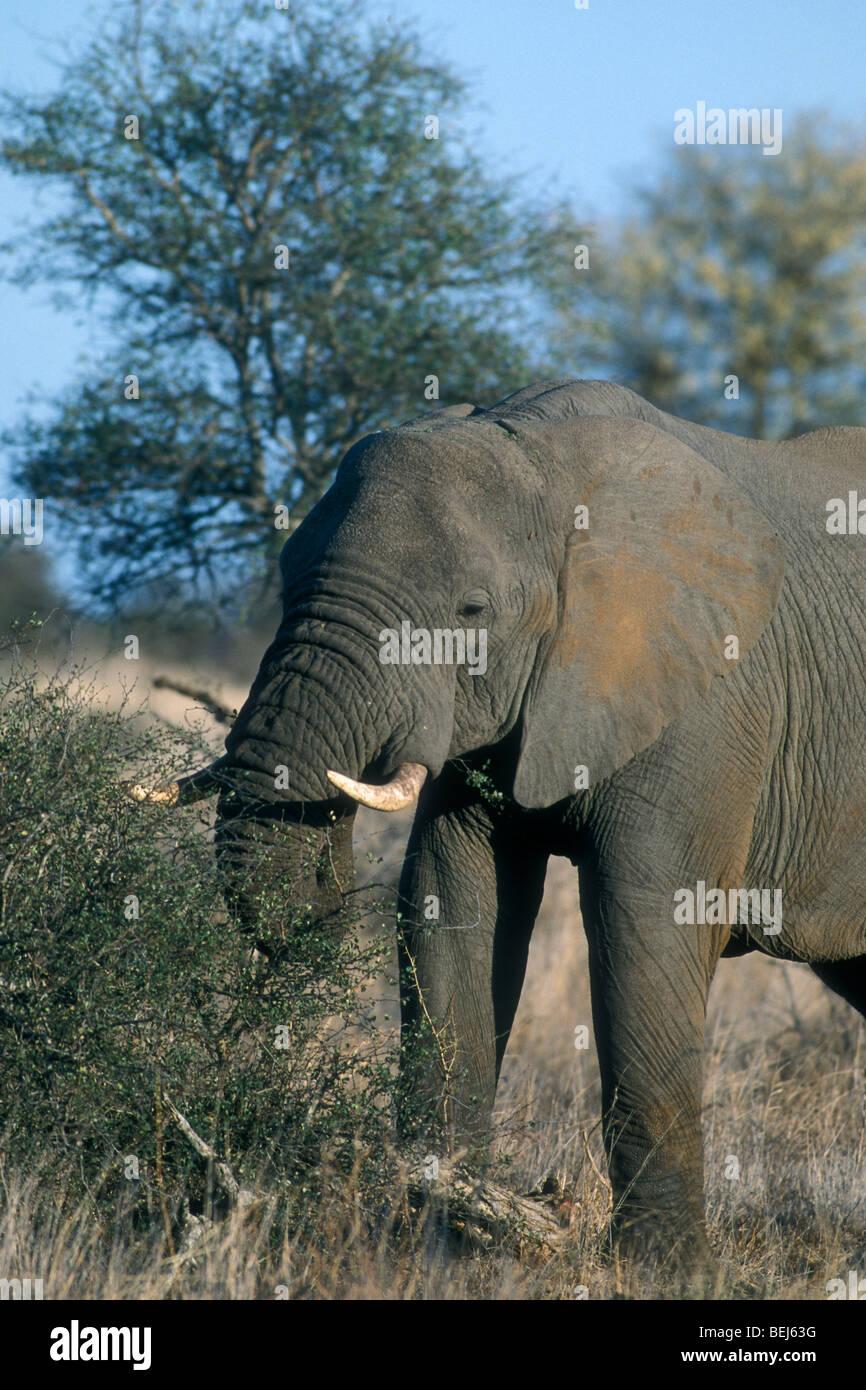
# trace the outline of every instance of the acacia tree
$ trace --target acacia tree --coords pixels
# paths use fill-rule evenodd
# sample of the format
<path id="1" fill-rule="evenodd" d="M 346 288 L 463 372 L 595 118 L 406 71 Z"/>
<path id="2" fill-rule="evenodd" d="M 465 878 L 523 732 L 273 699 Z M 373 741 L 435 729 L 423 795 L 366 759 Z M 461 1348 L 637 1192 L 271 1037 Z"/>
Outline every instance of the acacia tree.
<path id="1" fill-rule="evenodd" d="M 200 589 L 257 572 L 285 537 L 274 525 L 275 507 L 290 505 L 297 519 L 325 489 L 343 450 L 362 433 L 427 409 L 439 388 L 443 402 L 483 397 L 523 385 L 534 369 L 515 329 L 515 305 L 557 240 L 557 211 L 522 209 L 514 180 L 491 178 L 460 130 L 467 89 L 451 68 L 426 60 L 417 35 L 359 21 L 356 3 L 334 0 L 289 11 L 241 0 L 213 0 L 180 9 L 162 1 L 124 4 L 109 31 L 64 65 L 58 90 L 46 99 L 3 94 L 5 169 L 57 187 L 64 201 L 17 249 L 17 277 L 84 289 L 97 323 L 105 311 L 111 346 L 45 419 L 30 415 L 7 437 L 17 460 L 17 484 L 30 495 L 48 496 L 67 519 L 93 597 L 106 602 L 165 578 Z"/>
<path id="2" fill-rule="evenodd" d="M 732 431 L 759 437 L 784 437 L 826 424 L 862 424 L 866 392 L 866 150 L 861 137 L 833 128 L 817 115 L 794 124 L 778 157 L 763 158 L 755 148 L 682 148 L 658 180 L 638 191 L 636 212 L 622 224 L 591 240 L 591 267 L 550 290 L 558 318 L 554 355 L 565 365 L 589 351 L 606 372 L 651 399 L 656 406 Z"/>

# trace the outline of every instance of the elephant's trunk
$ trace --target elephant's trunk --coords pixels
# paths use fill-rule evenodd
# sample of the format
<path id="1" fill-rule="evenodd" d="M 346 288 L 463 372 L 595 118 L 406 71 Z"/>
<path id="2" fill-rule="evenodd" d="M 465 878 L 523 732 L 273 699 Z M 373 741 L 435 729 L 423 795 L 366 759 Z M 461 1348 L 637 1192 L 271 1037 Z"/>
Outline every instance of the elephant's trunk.
<path id="1" fill-rule="evenodd" d="M 345 761 L 354 767 L 367 753 L 344 729 L 345 724 L 327 692 L 343 684 L 333 670 L 320 678 L 315 653 L 316 678 L 295 669 L 305 658 L 300 651 L 271 666 L 267 659 L 226 741 L 223 788 L 219 797 L 215 846 L 226 902 L 236 922 L 259 942 L 275 943 L 291 932 L 293 919 L 303 916 L 336 924 L 345 894 L 355 885 L 352 846 L 353 805 L 326 780 L 327 766 Z"/>
<path id="2" fill-rule="evenodd" d="M 268 952 L 279 950 L 302 920 L 326 923 L 336 928 L 341 927 L 345 895 L 355 886 L 352 838 L 354 811 L 344 814 L 318 806 L 248 807 L 239 811 L 232 805 L 230 792 L 220 796 L 215 846 L 226 904 L 237 924 Z"/>
<path id="3" fill-rule="evenodd" d="M 247 926 L 262 909 L 254 904 L 269 881 L 289 890 L 295 903 L 318 919 L 331 916 L 353 883 L 351 831 L 356 802 L 393 810 L 414 802 L 429 771 L 436 776 L 447 758 L 454 715 L 448 699 L 448 672 L 422 673 L 416 668 L 405 673 L 381 662 L 378 636 L 383 620 L 359 603 L 343 597 L 338 585 L 309 581 L 303 597 L 295 595 L 288 615 L 263 659 L 254 684 L 226 740 L 226 755 L 219 773 L 223 788 L 219 803 L 216 845 L 230 907 Z M 379 592 L 371 580 L 370 594 Z"/>
<path id="4" fill-rule="evenodd" d="M 284 625 L 265 657 L 255 683 L 226 740 L 227 751 L 220 770 L 223 787 L 218 806 L 216 849 L 228 907 L 241 926 L 271 940 L 297 911 L 317 920 L 335 920 L 346 893 L 353 887 L 352 828 L 356 801 L 364 798 L 365 785 L 354 782 L 367 774 L 397 772 L 396 787 L 377 789 L 383 801 L 416 796 L 428 768 L 420 764 L 407 785 L 399 752 L 410 723 L 393 692 L 386 689 L 383 668 L 369 660 L 349 627 L 307 621 Z M 339 790 L 328 774 L 332 769 L 346 777 Z"/>

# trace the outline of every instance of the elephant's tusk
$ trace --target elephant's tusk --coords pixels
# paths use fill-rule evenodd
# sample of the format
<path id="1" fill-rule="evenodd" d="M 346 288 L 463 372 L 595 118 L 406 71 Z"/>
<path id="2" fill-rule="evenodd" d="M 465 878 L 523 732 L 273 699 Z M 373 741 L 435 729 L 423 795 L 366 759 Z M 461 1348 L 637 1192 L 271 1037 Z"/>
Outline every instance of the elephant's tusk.
<path id="1" fill-rule="evenodd" d="M 179 783 L 175 782 L 164 787 L 156 788 L 140 784 L 126 784 L 126 789 L 130 797 L 137 802 L 151 804 L 163 804 L 176 805 L 179 799 L 180 789 Z"/>
<path id="2" fill-rule="evenodd" d="M 326 775 L 332 783 L 354 800 L 373 809 L 388 811 L 396 811 L 404 809 L 416 801 L 427 776 L 427 769 L 424 765 L 408 762 L 400 765 L 388 783 L 380 786 L 363 783 L 329 770 Z"/>
<path id="3" fill-rule="evenodd" d="M 185 805 L 194 803 L 219 789 L 221 782 L 217 774 L 225 762 L 226 758 L 220 758 L 210 765 L 176 782 L 156 788 L 140 784 L 127 784 L 128 793 L 135 801 L 150 804 Z"/>

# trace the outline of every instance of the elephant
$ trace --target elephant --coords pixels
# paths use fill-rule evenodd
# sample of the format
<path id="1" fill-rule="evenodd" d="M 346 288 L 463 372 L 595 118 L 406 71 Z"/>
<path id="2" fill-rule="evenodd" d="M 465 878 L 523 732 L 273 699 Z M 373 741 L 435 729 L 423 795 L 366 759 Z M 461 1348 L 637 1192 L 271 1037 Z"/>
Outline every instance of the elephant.
<path id="1" fill-rule="evenodd" d="M 326 916 L 352 879 L 351 821 L 357 802 L 389 811 L 417 803 L 399 888 L 403 1034 L 409 1038 L 423 1013 L 449 1042 L 431 1062 L 405 1049 L 404 1064 L 420 1091 L 439 1096 L 443 1144 L 480 1143 L 489 1126 L 495 1090 L 519 998 L 549 855 L 565 856 L 576 868 L 588 951 L 594 1035 L 601 1075 L 603 1134 L 613 1195 L 612 1240 L 630 1258 L 668 1257 L 687 1270 L 713 1266 L 704 1217 L 701 1099 L 706 1001 L 718 959 L 752 951 L 809 965 L 828 986 L 866 1015 L 866 615 L 866 500 L 866 428 L 824 428 L 782 443 L 754 440 L 691 424 L 609 381 L 550 380 L 516 391 L 495 405 L 443 407 L 360 439 L 344 454 L 333 483 L 282 549 L 283 618 L 217 763 L 170 789 L 180 801 L 220 788 L 215 846 L 238 920 L 246 909 L 241 873 L 254 841 L 266 840 L 276 873 L 299 872 L 301 839 L 318 847 L 303 891 Z"/>

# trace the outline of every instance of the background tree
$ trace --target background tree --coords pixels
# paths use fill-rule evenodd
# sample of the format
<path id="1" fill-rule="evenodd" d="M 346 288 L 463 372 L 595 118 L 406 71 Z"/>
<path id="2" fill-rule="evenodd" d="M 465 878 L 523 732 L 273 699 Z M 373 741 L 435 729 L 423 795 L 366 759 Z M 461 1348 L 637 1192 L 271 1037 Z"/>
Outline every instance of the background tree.
<path id="1" fill-rule="evenodd" d="M 516 305 L 556 239 L 556 212 L 521 209 L 514 181 L 491 178 L 460 129 L 467 88 L 449 67 L 427 61 L 416 35 L 364 24 L 347 0 L 283 11 L 243 0 L 192 5 L 126 3 L 108 33 L 65 65 L 58 90 L 45 100 L 5 93 L 3 164 L 10 171 L 59 186 L 65 200 L 18 251 L 18 277 L 88 290 L 97 325 L 106 312 L 110 344 L 100 363 L 43 418 L 28 417 L 11 435 L 19 486 L 30 495 L 47 496 L 66 518 L 92 595 L 105 602 L 170 580 L 175 592 L 227 591 L 262 569 L 286 536 L 274 526 L 274 505 L 290 504 L 297 519 L 323 492 L 343 451 L 360 435 L 431 407 L 434 376 L 444 402 L 498 395 L 522 385 L 538 370 L 520 343 Z"/>
<path id="2" fill-rule="evenodd" d="M 561 279 L 549 292 L 557 317 L 555 353 L 561 368 L 589 357 L 604 371 L 669 411 L 735 432 L 761 437 L 787 437 L 824 424 L 863 424 L 866 371 L 866 146 L 849 132 L 830 130 L 827 117 L 802 118 L 786 136 L 782 155 L 768 158 L 752 147 L 679 148 L 657 184 L 638 193 L 638 211 L 621 226 L 592 240 L 590 270 L 574 273 L 566 286 Z M 739 399 L 726 399 L 724 382 L 730 374 L 739 378 Z"/>

